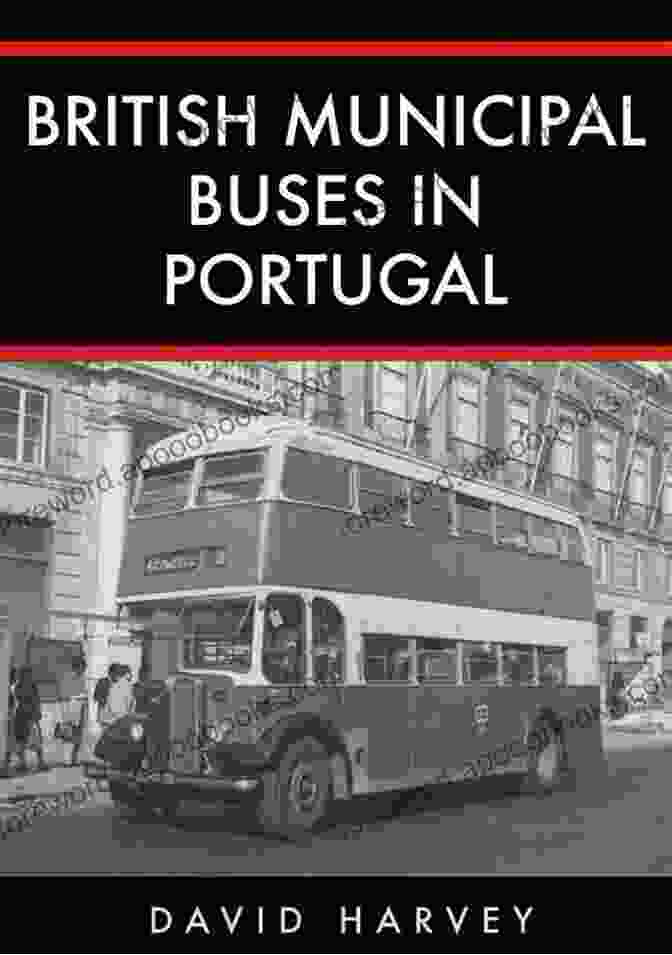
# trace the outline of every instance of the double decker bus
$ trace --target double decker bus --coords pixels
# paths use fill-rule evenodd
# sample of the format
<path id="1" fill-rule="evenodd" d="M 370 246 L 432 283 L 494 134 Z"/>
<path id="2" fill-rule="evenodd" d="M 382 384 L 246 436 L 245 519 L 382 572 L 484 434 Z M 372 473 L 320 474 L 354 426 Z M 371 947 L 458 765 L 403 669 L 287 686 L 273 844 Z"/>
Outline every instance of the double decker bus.
<path id="1" fill-rule="evenodd" d="M 185 800 L 247 801 L 264 830 L 289 837 L 315 829 L 326 817 L 331 801 L 501 773 L 519 773 L 529 787 L 543 793 L 601 760 L 598 660 L 589 544 L 579 517 L 568 509 L 511 489 L 463 477 L 416 455 L 294 420 L 267 416 L 175 461 L 167 448 L 191 447 L 185 432 L 149 449 L 150 464 L 162 447 L 169 463 L 145 470 L 139 478 L 129 521 L 118 599 L 143 641 L 143 687 L 135 712 L 108 729 L 99 742 L 89 775 L 106 774 L 115 803 L 135 810 L 171 813 Z M 398 513 L 367 528 L 363 514 L 392 500 Z"/>

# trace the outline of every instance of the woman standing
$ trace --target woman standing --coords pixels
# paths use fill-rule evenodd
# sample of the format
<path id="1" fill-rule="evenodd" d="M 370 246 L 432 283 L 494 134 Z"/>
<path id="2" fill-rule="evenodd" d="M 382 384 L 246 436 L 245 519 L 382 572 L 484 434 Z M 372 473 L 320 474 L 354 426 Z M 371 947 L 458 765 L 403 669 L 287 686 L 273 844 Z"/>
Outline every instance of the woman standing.
<path id="1" fill-rule="evenodd" d="M 105 704 L 100 708 L 99 721 L 102 727 L 106 728 L 132 711 L 134 700 L 132 686 L 132 675 L 129 667 L 114 663 L 110 669 L 110 685 Z"/>
<path id="2" fill-rule="evenodd" d="M 14 717 L 14 737 L 16 746 L 20 759 L 20 768 L 23 772 L 27 772 L 26 750 L 30 748 L 35 750 L 38 757 L 38 771 L 43 771 L 48 768 L 44 759 L 40 723 L 42 716 L 41 705 L 38 688 L 34 681 L 31 667 L 25 665 L 19 672 L 19 677 L 14 689 L 15 704 Z"/>

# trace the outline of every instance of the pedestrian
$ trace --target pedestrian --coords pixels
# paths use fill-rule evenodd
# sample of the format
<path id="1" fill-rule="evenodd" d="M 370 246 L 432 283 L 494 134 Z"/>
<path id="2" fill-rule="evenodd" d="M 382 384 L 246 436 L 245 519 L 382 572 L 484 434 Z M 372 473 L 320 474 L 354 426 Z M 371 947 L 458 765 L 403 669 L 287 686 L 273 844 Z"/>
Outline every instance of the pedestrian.
<path id="1" fill-rule="evenodd" d="M 20 761 L 19 767 L 21 771 L 27 772 L 26 751 L 33 748 L 38 758 L 38 771 L 44 771 L 48 769 L 43 754 L 43 743 L 40 722 L 42 717 L 41 704 L 38 688 L 34 680 L 32 668 L 28 666 L 23 666 L 20 671 L 14 690 L 15 701 L 14 718 L 14 738 Z"/>
<path id="2" fill-rule="evenodd" d="M 130 667 L 117 664 L 111 667 L 110 682 L 109 690 L 105 704 L 99 709 L 99 722 L 104 727 L 108 727 L 130 713 L 133 707 L 132 677 Z"/>
<path id="3" fill-rule="evenodd" d="M 119 669 L 119 663 L 112 663 L 108 668 L 107 676 L 99 679 L 95 687 L 93 696 L 96 707 L 96 717 L 99 722 L 101 713 L 107 702 L 111 686 L 116 679 Z"/>
<path id="4" fill-rule="evenodd" d="M 626 685 L 622 672 L 617 670 L 614 674 L 611 685 L 608 705 L 610 713 L 612 719 L 622 718 L 627 710 L 627 704 L 625 700 L 624 695 Z"/>
<path id="5" fill-rule="evenodd" d="M 9 776 L 12 755 L 15 749 L 14 726 L 14 722 L 16 703 L 15 688 L 18 677 L 18 671 L 13 665 L 10 670 L 8 693 L 7 726 L 6 751 L 3 769 L 0 775 L 5 776 Z"/>

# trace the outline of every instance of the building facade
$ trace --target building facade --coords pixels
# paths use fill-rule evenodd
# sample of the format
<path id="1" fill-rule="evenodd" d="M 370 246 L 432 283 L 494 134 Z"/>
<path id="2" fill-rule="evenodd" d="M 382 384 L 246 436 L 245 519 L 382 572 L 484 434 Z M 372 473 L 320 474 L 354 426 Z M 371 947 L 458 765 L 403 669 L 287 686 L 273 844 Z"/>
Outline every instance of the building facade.
<path id="1" fill-rule="evenodd" d="M 126 469 L 151 443 L 171 433 L 245 410 L 251 400 L 269 412 L 278 410 L 277 394 L 287 394 L 287 413 L 394 446 L 402 446 L 453 467 L 476 465 L 486 451 L 499 451 L 481 476 L 550 497 L 581 512 L 593 541 L 602 678 L 605 689 L 619 669 L 627 679 L 641 668 L 648 654 L 656 670 L 667 669 L 672 684 L 672 476 L 667 446 L 672 444 L 672 390 L 668 381 L 640 363 L 430 363 L 384 362 L 293 363 L 172 362 L 0 364 L 0 660 L 26 661 L 31 638 L 60 639 L 83 645 L 90 691 L 112 658 L 139 668 L 140 650 L 117 615 L 116 590 L 133 484 Z M 28 511 L 32 522 L 21 524 L 15 517 Z"/>

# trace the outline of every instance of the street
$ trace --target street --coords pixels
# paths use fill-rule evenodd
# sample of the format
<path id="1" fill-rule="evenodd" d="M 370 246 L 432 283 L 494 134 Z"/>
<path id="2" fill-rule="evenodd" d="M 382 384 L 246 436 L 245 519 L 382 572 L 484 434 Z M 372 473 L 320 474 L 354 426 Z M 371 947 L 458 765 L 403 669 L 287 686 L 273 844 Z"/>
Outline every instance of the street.
<path id="1" fill-rule="evenodd" d="M 294 845 L 256 835 L 239 809 L 183 808 L 176 822 L 138 820 L 122 815 L 104 793 L 65 816 L 38 818 L 32 829 L 11 836 L 0 845 L 0 873 L 49 874 L 399 874 L 466 873 L 489 874 L 611 874 L 672 872 L 672 813 L 669 796 L 672 785 L 672 736 L 638 737 L 612 734 L 605 771 L 576 791 L 561 791 L 543 799 L 515 794 L 516 785 L 503 789 L 499 780 L 394 797 L 362 798 L 336 813 L 332 826 L 302 844 Z"/>

